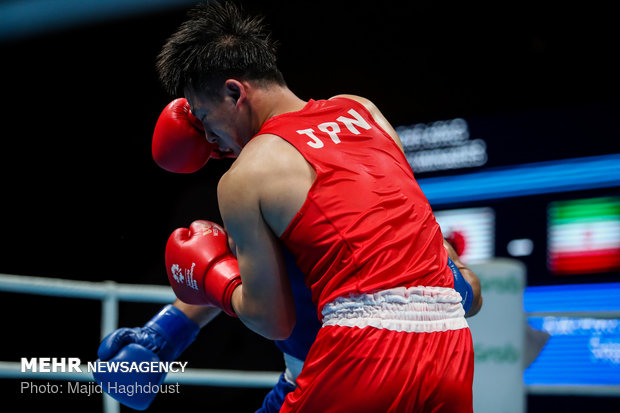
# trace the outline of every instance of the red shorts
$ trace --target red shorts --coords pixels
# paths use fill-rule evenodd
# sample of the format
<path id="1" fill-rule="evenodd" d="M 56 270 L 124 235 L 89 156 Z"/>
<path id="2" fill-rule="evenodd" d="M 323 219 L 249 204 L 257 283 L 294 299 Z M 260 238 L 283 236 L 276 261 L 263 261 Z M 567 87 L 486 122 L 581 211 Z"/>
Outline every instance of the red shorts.
<path id="1" fill-rule="evenodd" d="M 428 287 L 415 287 L 408 289 L 391 289 L 380 293 L 337 300 L 323 311 L 324 323 L 297 379 L 297 389 L 288 395 L 280 412 L 362 413 L 409 412 L 472 412 L 472 389 L 474 358 L 471 334 L 464 317 L 459 295 L 452 297 L 451 289 Z"/>

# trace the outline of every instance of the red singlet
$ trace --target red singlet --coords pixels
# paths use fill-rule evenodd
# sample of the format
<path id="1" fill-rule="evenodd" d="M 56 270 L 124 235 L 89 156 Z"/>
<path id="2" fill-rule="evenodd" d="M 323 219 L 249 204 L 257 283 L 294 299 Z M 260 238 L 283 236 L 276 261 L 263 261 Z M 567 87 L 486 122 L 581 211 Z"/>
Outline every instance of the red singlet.
<path id="1" fill-rule="evenodd" d="M 471 337 L 465 318 L 460 296 L 454 289 L 453 275 L 447 264 L 447 254 L 440 229 L 403 153 L 390 136 L 375 122 L 366 108 L 358 102 L 343 97 L 310 102 L 300 111 L 281 115 L 267 120 L 258 134 L 275 134 L 293 145 L 316 171 L 316 178 L 302 207 L 281 237 L 302 270 L 323 324 L 297 378 L 297 388 L 287 396 L 280 412 L 357 412 L 472 412 L 473 353 Z"/>
<path id="2" fill-rule="evenodd" d="M 303 206 L 281 237 L 287 247 L 295 256 L 299 267 L 306 275 L 306 283 L 311 288 L 319 313 L 325 304 L 349 293 L 365 293 L 401 286 L 428 286 L 453 287 L 453 274 L 446 266 L 447 254 L 442 242 L 443 237 L 426 198 L 414 178 L 413 173 L 403 153 L 390 136 L 377 125 L 363 105 L 347 98 L 334 98 L 330 100 L 311 101 L 300 111 L 269 118 L 258 134 L 273 134 L 281 137 L 293 145 L 313 167 L 317 175 Z"/>

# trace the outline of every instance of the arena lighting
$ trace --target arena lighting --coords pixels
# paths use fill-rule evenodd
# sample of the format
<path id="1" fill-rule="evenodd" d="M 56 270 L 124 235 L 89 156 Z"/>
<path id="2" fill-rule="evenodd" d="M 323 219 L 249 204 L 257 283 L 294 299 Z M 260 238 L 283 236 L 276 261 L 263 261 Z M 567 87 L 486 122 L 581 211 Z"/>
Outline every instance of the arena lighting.
<path id="1" fill-rule="evenodd" d="M 431 204 L 435 206 L 457 203 L 511 197 L 620 186 L 620 154 L 607 155 L 542 162 L 489 169 L 484 171 L 460 175 L 419 179 L 420 186 Z"/>
<path id="2" fill-rule="evenodd" d="M 112 19 L 184 6 L 188 4 L 195 4 L 197 0 L 20 0 L 0 2 L 0 41 L 8 41 L 72 27 L 81 26 Z"/>

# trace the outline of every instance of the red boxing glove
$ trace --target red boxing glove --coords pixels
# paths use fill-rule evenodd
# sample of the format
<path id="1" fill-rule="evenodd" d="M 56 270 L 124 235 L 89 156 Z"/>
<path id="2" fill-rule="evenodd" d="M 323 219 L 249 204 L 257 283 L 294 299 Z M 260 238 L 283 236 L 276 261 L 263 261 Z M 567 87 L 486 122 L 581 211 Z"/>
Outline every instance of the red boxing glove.
<path id="1" fill-rule="evenodd" d="M 451 244 L 455 251 L 458 256 L 462 255 L 466 248 L 466 241 L 464 236 L 461 232 L 457 231 L 452 231 L 448 237 L 445 239 Z"/>
<path id="2" fill-rule="evenodd" d="M 217 306 L 231 316 L 236 316 L 232 307 L 231 300 L 234 289 L 241 284 L 240 274 L 237 260 L 229 249 L 227 235 L 223 228 L 216 224 L 205 220 L 193 221 L 189 228 L 180 228 L 174 231 L 168 239 L 165 255 L 165 261 L 169 281 L 177 297 L 182 301 L 189 304 L 208 305 Z"/>
<path id="3" fill-rule="evenodd" d="M 168 171 L 178 173 L 193 173 L 202 168 L 210 158 L 235 157 L 231 152 L 220 152 L 217 145 L 207 141 L 203 125 L 190 111 L 189 105 L 185 97 L 174 100 L 165 107 L 159 117 L 154 131 L 152 143 L 152 156 L 156 163 L 162 168 Z"/>

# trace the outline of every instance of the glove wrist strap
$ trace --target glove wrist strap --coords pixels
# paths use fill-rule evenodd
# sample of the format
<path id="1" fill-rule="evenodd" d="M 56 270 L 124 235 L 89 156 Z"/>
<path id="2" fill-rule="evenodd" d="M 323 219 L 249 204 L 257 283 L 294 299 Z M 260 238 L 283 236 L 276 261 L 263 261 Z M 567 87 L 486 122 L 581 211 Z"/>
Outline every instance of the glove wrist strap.
<path id="1" fill-rule="evenodd" d="M 454 289 L 461 295 L 462 299 L 462 303 L 465 313 L 467 313 L 471 307 L 473 300 L 473 291 L 471 286 L 467 280 L 463 276 L 458 268 L 450 258 L 448 258 L 448 265 L 451 270 L 453 274 L 454 280 Z"/>
<path id="2" fill-rule="evenodd" d="M 176 359 L 195 339 L 200 329 L 199 325 L 190 319 L 179 309 L 173 305 L 167 305 L 146 324 L 144 328 L 152 328 L 164 337 L 166 343 L 159 353 L 159 357 L 171 360 Z"/>

